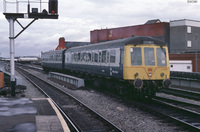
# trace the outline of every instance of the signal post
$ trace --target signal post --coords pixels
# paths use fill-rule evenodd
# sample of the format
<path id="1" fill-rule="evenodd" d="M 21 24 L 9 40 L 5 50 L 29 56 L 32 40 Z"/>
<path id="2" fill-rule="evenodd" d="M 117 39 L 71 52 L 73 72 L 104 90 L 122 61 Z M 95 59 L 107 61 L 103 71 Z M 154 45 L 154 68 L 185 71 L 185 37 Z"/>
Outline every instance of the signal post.
<path id="1" fill-rule="evenodd" d="M 41 3 L 47 3 L 48 5 L 48 11 L 45 9 L 42 10 L 42 12 L 38 12 L 38 8 L 32 8 L 32 10 L 30 10 L 30 7 L 31 1 L 28 0 L 27 3 L 27 13 L 18 13 L 20 12 L 13 13 L 9 13 L 8 14 L 5 9 L 4 11 L 3 15 L 4 14 L 9 23 L 9 34 L 10 52 L 10 76 L 11 92 L 11 96 L 14 97 L 15 97 L 15 89 L 16 85 L 15 74 L 15 63 L 14 59 L 15 55 L 15 38 L 16 38 L 32 24 L 35 20 L 42 19 L 58 19 L 58 1 L 56 0 L 50 0 L 47 2 L 42 2 L 42 0 L 41 0 L 37 3 L 40 3 L 40 7 L 41 7 Z M 33 19 L 28 25 L 24 27 L 17 19 L 19 18 L 23 19 Z M 22 28 L 22 29 L 16 36 L 14 33 L 14 24 L 15 20 Z M 6 10 L 6 4 L 7 4 L 11 3 L 6 0 L 4 0 L 4 10 L 5 8 Z M 18 7 L 17 3 L 18 5 L 20 2 L 20 0 L 16 0 L 16 6 Z M 36 2 L 34 1 L 33 1 L 34 3 Z M 13 2 L 12 3 L 13 5 Z"/>

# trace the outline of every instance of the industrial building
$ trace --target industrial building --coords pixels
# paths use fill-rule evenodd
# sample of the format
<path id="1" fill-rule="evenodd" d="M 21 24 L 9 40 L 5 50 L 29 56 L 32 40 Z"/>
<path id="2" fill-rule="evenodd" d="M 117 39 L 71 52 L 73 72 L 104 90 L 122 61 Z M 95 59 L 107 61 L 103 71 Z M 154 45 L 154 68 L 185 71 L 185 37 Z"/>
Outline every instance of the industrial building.
<path id="1" fill-rule="evenodd" d="M 171 64 L 171 69 L 173 69 L 175 71 L 185 71 L 200 72 L 200 28 L 200 21 L 189 20 L 187 19 L 182 19 L 184 20 L 180 20 L 170 21 L 170 43 L 169 47 L 170 55 L 170 60 L 173 60 L 180 63 L 176 63 L 176 66 L 177 68 L 174 67 L 175 65 Z M 192 63 L 191 62 L 192 67 L 179 62 L 183 62 L 184 61 L 191 61 Z"/>
<path id="2" fill-rule="evenodd" d="M 65 39 L 66 38 L 63 37 L 59 38 L 59 44 L 56 49 L 57 50 L 69 48 L 77 46 L 79 46 L 91 44 L 90 42 L 79 42 L 65 41 Z"/>
<path id="3" fill-rule="evenodd" d="M 154 19 L 156 20 L 150 20 L 145 23 L 146 24 L 132 26 L 122 27 L 106 29 L 99 29 L 91 31 L 90 32 L 90 40 L 92 43 L 96 43 L 99 42 L 112 40 L 124 38 L 135 36 L 150 36 L 161 40 L 167 44 L 168 46 L 169 42 L 169 23 L 167 22 L 162 22 L 158 19 Z"/>
<path id="4" fill-rule="evenodd" d="M 184 19 L 182 20 L 180 20 L 170 21 L 170 53 L 193 53 L 197 51 L 200 51 L 200 21 L 197 21 Z"/>

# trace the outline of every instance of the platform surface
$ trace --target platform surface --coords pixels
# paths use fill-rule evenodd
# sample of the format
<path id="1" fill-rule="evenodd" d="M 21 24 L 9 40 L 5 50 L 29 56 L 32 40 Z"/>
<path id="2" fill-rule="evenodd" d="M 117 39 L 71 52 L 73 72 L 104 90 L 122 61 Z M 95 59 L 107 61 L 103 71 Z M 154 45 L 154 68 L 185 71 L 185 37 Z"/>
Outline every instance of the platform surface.
<path id="1" fill-rule="evenodd" d="M 14 132 L 12 131 L 19 132 L 66 132 L 70 130 L 64 121 L 64 120 L 55 106 L 51 101 L 50 99 L 46 98 L 35 98 L 31 99 L 25 98 L 17 98 L 19 99 L 13 98 L 0 98 L 0 132 L 11 132 L 9 131 Z"/>

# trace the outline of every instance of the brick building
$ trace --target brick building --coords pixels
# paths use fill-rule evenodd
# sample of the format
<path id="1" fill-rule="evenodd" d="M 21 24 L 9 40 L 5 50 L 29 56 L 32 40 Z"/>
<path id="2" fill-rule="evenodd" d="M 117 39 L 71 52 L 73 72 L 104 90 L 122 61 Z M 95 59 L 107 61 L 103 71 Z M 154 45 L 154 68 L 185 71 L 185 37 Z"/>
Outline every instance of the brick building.
<path id="1" fill-rule="evenodd" d="M 96 43 L 99 42 L 112 40 L 117 39 L 125 38 L 135 36 L 149 36 L 154 37 L 163 41 L 168 45 L 169 43 L 169 23 L 167 22 L 162 22 L 158 19 L 154 19 L 156 20 L 151 20 L 146 22 L 145 24 L 132 26 L 122 27 L 106 29 L 102 29 L 90 31 L 90 40 L 92 43 Z"/>
<path id="2" fill-rule="evenodd" d="M 69 41 L 65 41 L 65 39 L 66 38 L 63 37 L 59 38 L 59 43 L 57 47 L 56 46 L 56 50 L 64 49 L 72 47 L 85 45 L 92 44 L 89 42 L 79 42 Z"/>

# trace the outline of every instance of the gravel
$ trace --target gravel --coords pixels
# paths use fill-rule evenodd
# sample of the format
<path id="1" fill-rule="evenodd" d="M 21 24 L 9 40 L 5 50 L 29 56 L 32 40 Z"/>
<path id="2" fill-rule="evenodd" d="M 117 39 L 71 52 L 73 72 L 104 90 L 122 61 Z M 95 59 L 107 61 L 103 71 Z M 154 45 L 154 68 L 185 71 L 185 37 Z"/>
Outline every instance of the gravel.
<path id="1" fill-rule="evenodd" d="M 133 105 L 131 106 L 126 105 L 123 100 L 95 91 L 96 90 L 84 89 L 73 90 L 59 85 L 58 86 L 74 96 L 83 102 L 96 111 L 126 132 L 175 132 L 179 131 L 186 132 L 186 130 L 184 130 L 172 123 L 170 123 L 164 119 L 162 119 L 159 117 L 150 113 L 140 109 Z M 27 86 L 26 97 L 30 98 L 41 97 L 40 92 L 37 91 L 32 85 L 27 83 Z M 33 73 L 40 77 L 44 78 L 49 81 L 47 78 L 47 75 L 42 74 L 37 72 Z M 160 94 L 158 95 L 162 96 L 164 95 Z"/>
<path id="2" fill-rule="evenodd" d="M 22 95 L 25 95 L 26 98 L 46 98 L 41 91 L 38 90 L 38 88 L 36 88 L 33 84 L 29 82 L 26 78 L 16 71 L 15 72 L 16 76 L 20 77 L 23 81 L 22 83 L 25 87 L 26 85 L 26 91 L 25 89 L 24 93 L 18 94 L 15 95 L 18 97 Z"/>

